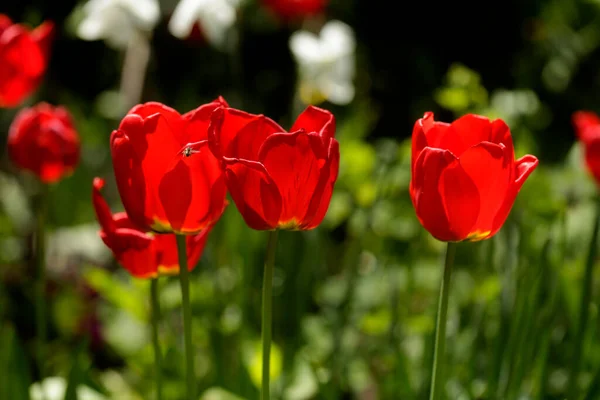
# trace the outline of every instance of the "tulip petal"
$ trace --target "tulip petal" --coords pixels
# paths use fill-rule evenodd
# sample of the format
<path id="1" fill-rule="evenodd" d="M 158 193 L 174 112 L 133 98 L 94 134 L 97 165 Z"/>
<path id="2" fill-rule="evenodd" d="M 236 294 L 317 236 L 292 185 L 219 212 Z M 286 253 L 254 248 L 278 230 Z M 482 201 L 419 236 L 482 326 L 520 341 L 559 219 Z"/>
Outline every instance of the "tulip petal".
<path id="1" fill-rule="evenodd" d="M 585 143 L 584 142 L 585 161 L 587 170 L 592 174 L 596 182 L 600 182 L 600 136 L 596 139 L 592 139 Z"/>
<path id="2" fill-rule="evenodd" d="M 588 142 L 600 136 L 600 117 L 595 113 L 591 111 L 578 111 L 572 114 L 572 120 L 575 130 L 577 137 L 584 142 Z"/>
<path id="3" fill-rule="evenodd" d="M 334 139 L 330 139 L 330 145 L 327 160 L 321 171 L 320 180 L 312 198 L 303 222 L 301 223 L 300 228 L 304 230 L 312 229 L 318 226 L 324 218 L 329 207 L 334 185 L 337 179 L 339 167 L 339 143 Z"/>
<path id="4" fill-rule="evenodd" d="M 486 237 L 493 230 L 495 217 L 504 202 L 512 182 L 512 153 L 505 150 L 504 146 L 488 142 L 482 142 L 464 152 L 459 159 L 460 167 L 468 177 L 470 182 L 474 184 L 477 195 L 471 195 L 463 201 L 462 207 L 467 207 L 473 210 L 478 210 L 475 221 L 471 221 L 464 217 L 466 211 L 461 211 L 461 215 L 448 215 L 455 233 L 459 231 L 467 236 L 479 239 Z M 455 221 L 460 220 L 461 229 L 455 228 Z M 450 185 L 454 184 L 449 180 Z M 465 189 L 463 193 L 468 193 Z M 480 202 L 475 205 L 475 201 Z"/>
<path id="5" fill-rule="evenodd" d="M 329 143 L 329 139 L 334 137 L 336 128 L 335 117 L 330 111 L 310 105 L 299 115 L 289 132 L 294 132 L 303 129 L 308 133 L 315 132 L 323 138 L 324 143 Z"/>
<path id="6" fill-rule="evenodd" d="M 281 195 L 283 207 L 279 220 L 280 225 L 297 228 L 308 212 L 309 206 L 317 188 L 322 169 L 326 162 L 328 150 L 325 146 L 319 135 L 315 133 L 309 134 L 301 130 L 293 133 L 279 133 L 271 135 L 264 143 L 259 154 L 259 159 L 275 182 Z"/>
<path id="7" fill-rule="evenodd" d="M 491 124 L 491 130 L 490 143 L 500 144 L 504 145 L 505 149 L 505 156 L 507 161 L 512 163 L 514 159 L 514 147 L 512 138 L 510 130 L 508 126 L 505 122 L 500 119 L 495 119 Z"/>
<path id="8" fill-rule="evenodd" d="M 130 142 L 129 138 L 119 131 L 114 131 L 111 135 L 111 151 L 113 163 L 113 167 L 117 185 L 122 202 L 129 217 L 136 224 L 140 226 L 150 226 L 153 222 L 153 217 L 150 213 L 154 208 L 156 202 L 154 197 L 148 194 L 141 162 Z"/>
<path id="9" fill-rule="evenodd" d="M 276 227 L 281 213 L 282 205 L 282 200 L 277 187 L 275 183 L 263 165 L 257 162 L 239 159 L 225 159 L 226 167 L 225 172 L 227 187 L 236 206 L 248 226 L 253 229 L 260 230 L 270 230 Z"/>
<path id="10" fill-rule="evenodd" d="M 281 132 L 285 132 L 285 130 L 272 120 L 262 115 L 255 115 L 231 108 L 221 108 L 212 113 L 210 126 L 208 131 L 209 145 L 211 150 L 216 157 L 220 159 L 224 157 L 243 159 L 253 161 L 257 161 L 260 147 L 266 138 L 274 133 Z"/>
<path id="11" fill-rule="evenodd" d="M 116 228 L 115 222 L 114 222 L 112 214 L 109 207 L 101 193 L 105 183 L 104 179 L 98 178 L 94 178 L 93 183 L 93 188 L 92 199 L 95 212 L 99 223 L 102 229 L 106 232 L 113 232 Z"/>
<path id="12" fill-rule="evenodd" d="M 221 96 L 219 98 L 210 103 L 204 104 L 197 108 L 183 115 L 182 117 L 185 122 L 185 131 L 182 140 L 181 145 L 203 141 L 208 139 L 208 131 L 211 116 L 215 109 L 228 106 L 225 100 Z"/>
<path id="13" fill-rule="evenodd" d="M 427 138 L 424 130 L 429 130 L 433 124 L 433 112 L 426 112 L 424 117 L 417 120 L 414 125 L 413 130 L 411 144 L 411 176 L 414 175 L 414 166 L 418 157 L 420 153 L 424 148 L 428 146 Z"/>
<path id="14" fill-rule="evenodd" d="M 471 114 L 467 114 L 453 122 L 443 134 L 438 136 L 434 142 L 430 141 L 428 135 L 428 142 L 430 146 L 448 150 L 452 152 L 455 156 L 460 157 L 464 151 L 483 141 L 490 141 L 491 131 L 491 125 L 489 119 L 478 115 Z"/>
<path id="15" fill-rule="evenodd" d="M 155 251 L 153 238 L 138 231 L 122 229 L 118 229 L 113 235 L 107 236 L 105 232 L 101 232 L 101 237 L 104 242 L 112 251 L 117 261 L 135 277 L 140 278 L 148 278 L 157 276 Z"/>
<path id="16" fill-rule="evenodd" d="M 43 53 L 38 45 L 31 37 L 27 31 L 20 25 L 12 25 L 5 30 L 0 38 L 0 81 L 0 105 L 8 107 L 12 107 L 17 105 L 37 87 L 46 68 L 47 64 Z"/>
<path id="17" fill-rule="evenodd" d="M 55 26 L 52 21 L 45 21 L 31 32 L 31 36 L 33 40 L 37 43 L 47 63 L 50 55 L 50 50 L 51 44 L 54 34 L 54 30 Z"/>
<path id="18" fill-rule="evenodd" d="M 179 233 L 189 234 L 199 232 L 218 219 L 225 207 L 226 188 L 218 161 L 210 152 L 205 143 L 197 152 L 188 157 L 183 156 L 176 161 L 174 167 L 167 172 L 162 179 L 159 186 L 159 197 L 172 229 Z"/>
<path id="19" fill-rule="evenodd" d="M 183 160 L 178 160 L 173 168 L 169 170 L 163 175 L 158 188 L 159 198 L 166 216 L 166 221 L 156 221 L 152 228 L 158 232 L 169 232 L 172 230 L 182 234 L 185 228 L 184 224 L 192 202 L 192 182 L 190 169 Z M 204 176 L 200 174 L 201 181 L 194 182 L 194 187 L 200 186 L 205 188 L 209 185 Z M 193 206 L 200 207 L 204 210 L 208 210 L 208 205 L 206 203 Z M 166 222 L 165 226 L 160 226 Z"/>
<path id="20" fill-rule="evenodd" d="M 462 238 L 456 235 L 451 229 L 440 189 L 440 181 L 443 171 L 451 165 L 458 165 L 458 161 L 451 152 L 444 150 L 429 147 L 425 147 L 420 153 L 418 158 L 415 163 L 415 172 L 411 178 L 410 189 L 411 199 L 417 215 L 422 225 L 436 238 L 443 241 L 452 241 L 461 240 Z"/>
<path id="21" fill-rule="evenodd" d="M 515 161 L 513 175 L 513 182 L 510 186 L 504 202 L 500 208 L 494 220 L 492 232 L 488 237 L 493 236 L 501 228 L 508 216 L 511 210 L 517 195 L 528 176 L 534 171 L 538 164 L 538 159 L 532 155 L 526 155 Z"/>

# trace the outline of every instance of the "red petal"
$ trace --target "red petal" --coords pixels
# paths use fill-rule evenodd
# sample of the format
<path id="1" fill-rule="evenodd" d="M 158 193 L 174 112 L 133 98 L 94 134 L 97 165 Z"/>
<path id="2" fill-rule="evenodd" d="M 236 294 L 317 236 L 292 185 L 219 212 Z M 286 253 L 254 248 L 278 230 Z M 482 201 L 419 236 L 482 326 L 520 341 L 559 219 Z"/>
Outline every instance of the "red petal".
<path id="1" fill-rule="evenodd" d="M 458 160 L 449 151 L 426 147 L 420 154 L 415 164 L 414 173 L 411 179 L 410 188 L 411 199 L 417 215 L 422 225 L 436 238 L 443 241 L 452 241 L 461 240 L 462 238 L 454 233 L 451 229 L 440 191 L 440 181 L 443 171 L 451 165 L 458 165 Z"/>
<path id="2" fill-rule="evenodd" d="M 119 131 L 113 131 L 110 138 L 113 167 L 118 188 L 119 193 L 124 207 L 129 217 L 135 224 L 143 227 L 149 231 L 154 221 L 154 211 L 156 208 L 156 202 L 154 196 L 148 191 L 141 162 L 128 137 Z"/>
<path id="3" fill-rule="evenodd" d="M 201 106 L 183 115 L 183 119 L 185 122 L 185 133 L 184 135 L 186 143 L 192 143 L 202 141 L 208 139 L 208 129 L 210 122 L 210 118 L 215 109 L 220 107 L 227 106 L 227 104 L 223 98 L 219 97 L 218 99 L 210 103 Z"/>
<path id="4" fill-rule="evenodd" d="M 434 122 L 433 119 L 434 117 L 432 112 L 425 113 L 423 118 L 417 120 L 414 125 L 413 130 L 411 144 L 411 176 L 414 175 L 414 167 L 421 151 L 428 145 L 425 130 L 430 130 Z"/>
<path id="5" fill-rule="evenodd" d="M 588 142 L 600 136 L 600 117 L 595 113 L 591 111 L 578 111 L 572 114 L 572 120 L 575 130 L 577 137 L 584 142 Z"/>
<path id="6" fill-rule="evenodd" d="M 134 276 L 140 278 L 148 278 L 157 276 L 156 254 L 154 247 L 154 238 L 134 230 L 118 229 L 115 234 L 109 237 L 101 234 L 101 236 L 106 245 L 112 250 L 118 262 Z"/>
<path id="7" fill-rule="evenodd" d="M 0 105 L 11 107 L 15 106 L 19 104 L 36 89 L 40 82 L 43 74 L 46 68 L 46 60 L 44 55 L 38 45 L 31 37 L 27 31 L 21 25 L 12 25 L 4 31 L 0 37 Z"/>
<path id="8" fill-rule="evenodd" d="M 503 121 L 499 119 L 495 119 L 491 124 L 491 132 L 490 141 L 491 143 L 500 144 L 504 145 L 506 154 L 506 157 L 511 163 L 514 158 L 514 147 L 512 138 L 510 130 L 507 124 Z"/>
<path id="9" fill-rule="evenodd" d="M 534 171 L 538 164 L 538 159 L 534 156 L 530 155 L 526 155 L 514 162 L 513 178 L 513 182 L 510 187 L 504 202 L 500 208 L 494 220 L 492 232 L 489 237 L 493 236 L 501 228 L 509 214 L 517 195 L 528 176 Z"/>
<path id="10" fill-rule="evenodd" d="M 3 14 L 0 13 L 0 37 L 4 31 L 13 24 L 11 20 L 7 15 Z"/>
<path id="11" fill-rule="evenodd" d="M 253 229 L 260 230 L 267 230 L 274 229 L 277 225 L 282 207 L 282 201 L 277 187 L 267 171 L 262 164 L 253 161 L 232 159 L 225 159 L 226 165 L 225 172 L 227 187 L 236 206 L 248 226 Z"/>
<path id="12" fill-rule="evenodd" d="M 31 32 L 31 36 L 33 40 L 37 43 L 44 56 L 46 63 L 47 63 L 50 55 L 51 45 L 54 35 L 54 30 L 55 26 L 52 21 L 45 21 Z"/>
<path id="13" fill-rule="evenodd" d="M 489 119 L 478 115 L 468 114 L 454 121 L 442 135 L 439 135 L 435 141 L 431 141 L 428 134 L 428 142 L 430 146 L 451 151 L 455 156 L 460 157 L 463 152 L 473 146 L 483 141 L 490 141 L 491 135 L 491 124 Z"/>
<path id="14" fill-rule="evenodd" d="M 105 182 L 102 178 L 94 178 L 93 183 L 93 188 L 92 197 L 94 209 L 99 223 L 102 229 L 106 232 L 113 232 L 116 228 L 113 218 L 113 216 L 108 205 L 100 192 L 104 186 Z"/>
<path id="15" fill-rule="evenodd" d="M 212 115 L 209 130 L 209 146 L 214 155 L 218 158 L 226 157 L 244 159 L 252 161 L 257 161 L 260 147 L 266 138 L 274 133 L 285 132 L 278 124 L 263 115 L 255 115 L 231 108 L 219 108 Z"/>
<path id="16" fill-rule="evenodd" d="M 487 237 L 494 228 L 494 220 L 499 210 L 503 204 L 511 186 L 513 162 L 512 157 L 512 151 L 508 151 L 499 145 L 488 142 L 483 142 L 463 152 L 459 160 L 460 166 L 469 179 L 467 181 L 474 184 L 477 195 L 471 195 L 463 201 L 463 208 L 468 208 L 456 216 L 448 214 L 454 231 L 479 239 Z M 471 209 L 478 211 L 475 222 L 464 216 Z M 461 229 L 455 228 L 455 220 L 461 225 Z M 448 184 L 452 186 L 455 184 L 450 180 Z M 479 204 L 472 204 L 477 200 Z M 466 189 L 461 190 L 467 194 Z"/>
<path id="17" fill-rule="evenodd" d="M 302 229 L 306 230 L 315 228 L 320 224 L 325 216 L 328 209 L 333 191 L 334 185 L 337 179 L 339 167 L 339 143 L 334 139 L 330 139 L 330 143 L 327 161 L 321 170 L 321 174 L 319 182 L 309 206 L 305 218 L 300 227 Z"/>
<path id="18" fill-rule="evenodd" d="M 299 115 L 289 132 L 294 132 L 302 129 L 308 133 L 315 132 L 323 138 L 324 143 L 328 143 L 330 138 L 334 138 L 336 126 L 335 119 L 333 114 L 327 110 L 310 105 Z"/>
<path id="19" fill-rule="evenodd" d="M 175 163 L 174 167 L 167 172 L 162 179 L 159 188 L 159 196 L 167 217 L 168 221 L 175 232 L 186 234 L 196 233 L 214 223 L 219 218 L 225 206 L 226 187 L 223 178 L 223 174 L 216 159 L 205 145 L 189 157 L 182 157 Z"/>
<path id="20" fill-rule="evenodd" d="M 281 195 L 283 207 L 279 220 L 279 225 L 298 224 L 302 222 L 308 211 L 309 205 L 317 188 L 322 169 L 326 163 L 328 150 L 318 134 L 308 134 L 303 131 L 299 131 L 292 133 L 279 133 L 271 135 L 262 146 L 259 155 L 259 159 L 275 182 Z"/>

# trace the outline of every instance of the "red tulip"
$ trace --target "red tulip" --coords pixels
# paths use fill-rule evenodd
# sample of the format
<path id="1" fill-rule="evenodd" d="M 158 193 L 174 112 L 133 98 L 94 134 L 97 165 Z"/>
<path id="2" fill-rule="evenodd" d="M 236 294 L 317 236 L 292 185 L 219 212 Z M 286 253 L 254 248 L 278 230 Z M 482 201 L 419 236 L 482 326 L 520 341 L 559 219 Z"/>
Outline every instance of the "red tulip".
<path id="1" fill-rule="evenodd" d="M 328 1 L 326 0 L 263 0 L 264 5 L 277 15 L 279 17 L 284 20 L 289 20 L 319 14 L 323 12 Z"/>
<path id="2" fill-rule="evenodd" d="M 334 137 L 335 129 L 335 118 L 330 112 L 310 105 L 298 118 L 288 133 L 272 120 L 262 115 L 254 115 L 230 108 L 219 108 L 213 114 L 209 134 L 209 145 L 211 150 L 222 162 L 229 191 L 244 220 L 251 228 L 259 230 L 271 230 L 277 228 L 295 230 L 308 230 L 318 226 L 326 214 L 338 172 L 339 162 L 339 146 Z"/>
<path id="3" fill-rule="evenodd" d="M 491 120 L 477 115 L 465 115 L 450 124 L 434 121 L 433 113 L 429 112 L 415 123 L 412 138 L 412 149 L 410 195 L 420 222 L 434 237 L 442 241 L 480 240 L 492 237 L 501 228 L 511 209 L 517 194 L 528 176 L 537 167 L 538 159 L 530 154 L 514 161 L 514 149 L 509 127 L 501 120 Z"/>
<path id="4" fill-rule="evenodd" d="M 212 225 L 219 219 L 226 205 L 226 188 L 219 163 L 207 147 L 207 131 L 210 115 L 214 109 L 227 104 L 220 98 L 202 106 L 182 116 L 176 111 L 160 103 L 152 102 L 134 106 L 122 120 L 118 130 L 113 131 L 110 141 L 114 170 L 119 191 L 124 207 L 130 219 L 140 227 L 162 233 L 195 234 Z"/>
<path id="5" fill-rule="evenodd" d="M 170 275 L 179 273 L 179 265 L 175 234 L 155 234 L 144 232 L 134 225 L 125 212 L 120 212 L 113 215 L 108 205 L 102 196 L 101 191 L 105 183 L 103 179 L 95 178 L 93 182 L 93 204 L 101 229 L 99 233 L 102 240 L 113 253 L 118 262 L 134 276 L 140 278 L 154 278 L 160 275 Z M 196 265 L 202 253 L 211 228 L 209 227 L 196 235 L 186 237 L 187 245 L 188 269 L 192 270 Z"/>
<path id="6" fill-rule="evenodd" d="M 14 107 L 18 105 L 38 87 L 41 81 L 48 64 L 50 45 L 54 26 L 52 22 L 47 21 L 31 31 L 19 24 L 13 24 L 6 15 L 0 14 L 0 107 Z"/>
<path id="7" fill-rule="evenodd" d="M 585 153 L 585 159 L 588 170 L 590 171 L 598 184 L 600 184 L 600 117 L 596 114 L 590 111 L 578 111 L 573 114 L 572 120 L 575 127 L 576 135 L 583 144 Z"/>
<path id="8" fill-rule="evenodd" d="M 19 112 L 9 128 L 8 143 L 8 153 L 14 164 L 21 168 L 32 172 L 37 175 L 43 183 L 52 183 L 71 173 L 79 162 L 80 148 L 79 139 L 70 115 L 66 108 L 59 106 L 55 107 L 46 103 L 40 103 L 33 107 L 24 109 Z"/>

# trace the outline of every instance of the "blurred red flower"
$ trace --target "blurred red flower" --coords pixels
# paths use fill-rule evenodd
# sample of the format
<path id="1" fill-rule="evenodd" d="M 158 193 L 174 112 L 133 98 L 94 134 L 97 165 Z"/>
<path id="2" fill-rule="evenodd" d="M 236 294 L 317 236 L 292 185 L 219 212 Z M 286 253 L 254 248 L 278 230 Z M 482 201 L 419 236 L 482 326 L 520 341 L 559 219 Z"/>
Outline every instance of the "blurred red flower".
<path id="1" fill-rule="evenodd" d="M 322 13 L 327 5 L 328 0 L 263 0 L 263 4 L 280 18 L 284 20 L 298 19 L 306 16 L 310 16 Z"/>
<path id="2" fill-rule="evenodd" d="M 591 111 L 578 111 L 573 114 L 572 119 L 576 134 L 578 138 L 583 144 L 585 155 L 585 161 L 588 169 L 592 174 L 597 183 L 600 184 L 600 117 L 595 113 Z"/>
<path id="3" fill-rule="evenodd" d="M 0 14 L 0 107 L 13 107 L 17 106 L 38 87 L 47 68 L 54 25 L 51 21 L 47 21 L 31 31 L 21 24 L 13 24 L 6 15 Z"/>
<path id="4" fill-rule="evenodd" d="M 517 194 L 528 176 L 536 168 L 538 161 L 536 157 L 527 155 L 515 161 L 513 144 L 509 127 L 500 119 L 492 121 L 484 117 L 470 114 L 458 119 L 451 124 L 434 121 L 433 113 L 429 112 L 415 123 L 412 136 L 412 149 L 410 194 L 417 215 L 422 225 L 436 238 L 442 241 L 480 240 L 492 237 L 503 225 L 511 209 Z"/>
<path id="5" fill-rule="evenodd" d="M 53 106 L 43 102 L 33 107 L 21 110 L 16 116 L 9 129 L 8 140 L 8 153 L 14 164 L 21 168 L 32 172 L 37 175 L 43 183 L 54 183 L 72 172 L 78 163 L 80 154 L 80 144 L 78 135 L 75 129 L 70 115 L 67 109 L 61 106 Z"/>
<path id="6" fill-rule="evenodd" d="M 330 112 L 310 105 L 297 119 L 289 133 L 272 120 L 262 115 L 255 115 L 230 108 L 219 108 L 213 114 L 209 134 L 209 146 L 214 155 L 220 159 L 225 172 L 227 187 L 240 213 L 251 228 L 259 230 L 271 230 L 277 228 L 293 230 L 304 230 L 313 229 L 321 223 L 328 209 L 339 166 L 339 145 L 335 138 L 335 118 Z"/>
<path id="7" fill-rule="evenodd" d="M 119 192 L 129 219 L 142 228 L 162 233 L 195 234 L 212 225 L 219 219 L 226 205 L 226 188 L 222 171 L 218 162 L 207 147 L 207 131 L 211 113 L 216 108 L 228 104 L 220 98 L 212 102 L 201 106 L 183 116 L 173 109 L 159 103 L 151 102 L 135 106 L 122 120 L 118 129 L 112 132 L 110 140 L 114 171 Z"/>
<path id="8" fill-rule="evenodd" d="M 170 275 L 179 273 L 179 265 L 175 234 L 158 234 L 146 233 L 134 225 L 125 212 L 120 212 L 113 215 L 101 192 L 105 182 L 100 178 L 95 178 L 93 182 L 93 203 L 96 215 L 101 227 L 99 234 L 104 243 L 113 253 L 118 262 L 134 276 L 138 278 L 154 278 L 160 275 Z M 203 251 L 211 227 L 207 227 L 198 234 L 186 237 L 187 245 L 188 267 L 190 271 L 196 266 Z"/>

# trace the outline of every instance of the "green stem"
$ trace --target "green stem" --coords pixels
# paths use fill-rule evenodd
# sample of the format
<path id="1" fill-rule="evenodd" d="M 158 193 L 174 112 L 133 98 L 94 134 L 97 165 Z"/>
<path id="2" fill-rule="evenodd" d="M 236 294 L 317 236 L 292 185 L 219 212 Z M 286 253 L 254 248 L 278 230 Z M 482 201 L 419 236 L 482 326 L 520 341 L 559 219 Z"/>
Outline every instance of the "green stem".
<path id="1" fill-rule="evenodd" d="M 581 294 L 581 298 L 579 311 L 578 328 L 574 339 L 573 346 L 572 361 L 569 379 L 569 399 L 576 400 L 578 395 L 578 380 L 581 364 L 581 356 L 584 338 L 587 325 L 592 292 L 593 277 L 592 279 L 594 262 L 596 257 L 598 234 L 600 223 L 600 200 L 598 200 L 596 205 L 597 209 L 586 263 L 584 277 L 582 282 L 583 286 Z"/>
<path id="2" fill-rule="evenodd" d="M 448 242 L 447 247 L 442 282 L 440 288 L 436 328 L 433 367 L 430 395 L 430 400 L 437 400 L 442 398 L 442 394 L 445 384 L 444 376 L 445 356 L 446 326 L 448 303 L 449 288 L 456 247 L 456 243 Z"/>
<path id="3" fill-rule="evenodd" d="M 278 232 L 278 230 L 269 231 L 269 234 L 264 269 L 262 301 L 262 371 L 261 400 L 270 400 L 270 358 L 272 327 L 272 285 L 274 265 Z"/>
<path id="4" fill-rule="evenodd" d="M 35 268 L 36 266 L 35 296 L 36 308 L 35 306 L 37 342 L 37 358 L 40 377 L 40 383 L 44 380 L 46 373 L 45 365 L 46 361 L 46 357 L 45 350 L 47 333 L 45 287 L 46 289 L 45 252 L 45 227 L 47 212 L 47 192 L 48 188 L 44 185 L 37 199 L 37 213 L 36 230 L 34 239 L 35 243 Z"/>
<path id="5" fill-rule="evenodd" d="M 160 316 L 160 312 L 158 282 L 158 278 L 156 278 L 151 280 L 151 298 L 152 320 L 152 338 L 154 350 L 155 362 L 156 396 L 156 400 L 162 400 L 162 380 L 161 376 L 162 364 L 162 356 L 159 342 L 158 329 Z"/>
<path id="6" fill-rule="evenodd" d="M 186 376 L 187 394 L 188 400 L 196 400 L 195 388 L 194 355 L 192 348 L 191 322 L 191 314 L 189 288 L 189 276 L 187 254 L 186 236 L 182 235 L 176 235 L 180 270 L 179 274 L 181 287 L 182 297 L 184 336 L 184 349 L 186 360 Z"/>

